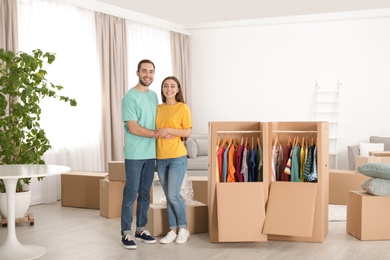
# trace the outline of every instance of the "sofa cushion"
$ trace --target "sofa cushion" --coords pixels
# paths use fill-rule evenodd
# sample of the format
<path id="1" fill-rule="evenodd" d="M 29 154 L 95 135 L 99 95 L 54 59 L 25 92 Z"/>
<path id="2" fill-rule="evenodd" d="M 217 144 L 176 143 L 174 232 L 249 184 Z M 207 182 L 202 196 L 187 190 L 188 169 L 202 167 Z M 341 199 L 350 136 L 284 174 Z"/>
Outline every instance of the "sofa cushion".
<path id="1" fill-rule="evenodd" d="M 370 179 L 366 181 L 361 185 L 362 189 L 369 193 L 373 195 L 382 196 L 390 196 L 390 180 L 378 178 L 370 178 Z"/>
<path id="2" fill-rule="evenodd" d="M 360 143 L 359 146 L 360 156 L 369 156 L 369 152 L 372 151 L 384 151 L 384 143 Z"/>
<path id="3" fill-rule="evenodd" d="M 188 158 L 195 159 L 197 157 L 198 153 L 198 149 L 197 144 L 194 139 L 193 140 L 190 136 L 185 142 L 185 146 L 187 150 L 187 154 Z"/>
<path id="4" fill-rule="evenodd" d="M 375 178 L 379 178 L 386 179 L 390 180 L 390 164 L 379 162 L 371 162 L 373 163 L 368 163 L 361 165 L 355 169 L 357 170 L 357 171 L 367 176 Z"/>
<path id="5" fill-rule="evenodd" d="M 196 139 L 196 142 L 198 146 L 197 149 L 198 147 L 198 156 L 207 156 L 208 154 L 208 140 L 206 139 L 202 139 L 198 138 L 200 139 Z"/>
<path id="6" fill-rule="evenodd" d="M 384 145 L 384 151 L 390 151 L 390 137 L 385 137 L 371 136 L 370 138 L 370 142 L 373 143 L 383 143 Z"/>
<path id="7" fill-rule="evenodd" d="M 188 159 L 187 161 L 188 165 L 187 166 L 187 170 L 203 170 L 207 171 L 208 169 L 208 156 L 197 156 L 197 158 L 195 159 Z"/>

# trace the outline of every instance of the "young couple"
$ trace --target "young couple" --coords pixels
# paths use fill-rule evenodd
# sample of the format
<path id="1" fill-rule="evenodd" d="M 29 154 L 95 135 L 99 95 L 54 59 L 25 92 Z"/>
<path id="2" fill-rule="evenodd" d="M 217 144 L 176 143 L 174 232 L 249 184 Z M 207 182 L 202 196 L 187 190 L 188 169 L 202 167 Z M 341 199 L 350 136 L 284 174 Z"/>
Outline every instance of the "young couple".
<path id="1" fill-rule="evenodd" d="M 129 90 L 122 99 L 122 119 L 124 123 L 125 136 L 124 155 L 125 161 L 126 181 L 123 194 L 121 222 L 122 245 L 127 249 L 136 249 L 137 246 L 132 236 L 133 206 L 134 202 L 137 198 L 135 239 L 144 241 L 146 243 L 156 243 L 156 241 L 145 228 L 148 220 L 147 215 L 150 202 L 150 190 L 153 182 L 155 166 L 156 164 L 159 178 L 167 200 L 168 223 L 170 230 L 166 236 L 159 241 L 164 244 L 175 242 L 180 244 L 186 243 L 190 235 L 187 226 L 186 211 L 184 203 L 180 196 L 180 190 L 187 168 L 187 151 L 181 139 L 190 136 L 192 129 L 191 113 L 189 107 L 185 104 L 179 80 L 173 76 L 165 78 L 161 85 L 161 95 L 163 103 L 159 105 L 156 93 L 148 88 L 154 80 L 155 66 L 151 60 L 142 60 L 138 63 L 137 74 L 139 81 L 137 85 Z"/>

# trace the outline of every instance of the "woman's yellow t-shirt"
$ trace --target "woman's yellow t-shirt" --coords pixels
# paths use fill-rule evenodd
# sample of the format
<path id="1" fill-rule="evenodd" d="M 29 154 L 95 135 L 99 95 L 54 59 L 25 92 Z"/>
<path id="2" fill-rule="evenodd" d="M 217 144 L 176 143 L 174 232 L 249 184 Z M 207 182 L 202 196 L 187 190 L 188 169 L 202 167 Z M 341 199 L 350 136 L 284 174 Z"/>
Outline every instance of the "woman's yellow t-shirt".
<path id="1" fill-rule="evenodd" d="M 173 106 L 169 106 L 163 103 L 158 105 L 156 120 L 156 129 L 166 128 L 181 129 L 185 129 L 192 128 L 191 113 L 189 107 L 185 103 L 179 102 Z M 161 159 L 176 158 L 187 155 L 187 151 L 179 136 L 171 139 L 158 138 L 156 143 L 157 147 L 157 159 Z"/>

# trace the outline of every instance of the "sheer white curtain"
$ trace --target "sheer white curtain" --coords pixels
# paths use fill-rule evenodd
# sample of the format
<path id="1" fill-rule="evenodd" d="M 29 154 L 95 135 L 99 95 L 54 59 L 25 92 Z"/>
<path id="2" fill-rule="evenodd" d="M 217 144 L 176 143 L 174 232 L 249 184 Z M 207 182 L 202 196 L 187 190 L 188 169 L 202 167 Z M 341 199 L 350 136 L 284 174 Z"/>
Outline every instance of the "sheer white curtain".
<path id="1" fill-rule="evenodd" d="M 55 84 L 64 86 L 63 94 L 76 99 L 78 103 L 77 107 L 71 107 L 67 104 L 55 100 L 47 99 L 42 102 L 42 110 L 41 127 L 45 130 L 53 148 L 45 154 L 44 159 L 47 164 L 57 164 L 70 166 L 73 170 L 90 171 L 104 171 L 100 146 L 102 145 L 101 134 L 102 102 L 99 63 L 97 52 L 95 20 L 95 12 L 76 7 L 66 3 L 46 0 L 19 0 L 19 50 L 29 52 L 38 48 L 45 52 L 56 53 L 56 59 L 53 64 L 46 66 L 49 81 Z M 154 81 L 151 87 L 160 96 L 161 81 L 172 74 L 172 68 L 169 31 L 131 22 L 126 20 L 127 45 L 129 76 L 129 87 L 135 86 L 138 80 L 136 76 L 137 64 L 142 59 L 150 59 L 156 64 L 156 73 Z M 36 179 L 32 179 L 32 204 L 46 203 L 55 201 L 61 198 L 60 176 L 44 178 L 40 183 Z"/>
<path id="2" fill-rule="evenodd" d="M 103 167 L 100 162 L 101 104 L 101 88 L 96 43 L 96 36 L 94 12 L 54 1 L 38 0 L 20 0 L 19 17 L 19 50 L 27 52 L 38 48 L 45 52 L 51 52 L 56 54 L 56 59 L 53 64 L 46 66 L 49 81 L 55 84 L 64 86 L 63 94 L 76 99 L 78 103 L 76 108 L 58 100 L 46 99 L 41 103 L 42 107 L 41 127 L 46 131 L 47 136 L 51 143 L 52 149 L 45 154 L 44 159 L 47 164 L 57 164 L 70 166 L 73 170 L 94 171 L 103 171 Z M 33 179 L 32 188 L 32 204 L 55 201 L 60 197 L 60 176 L 50 177 L 38 182 Z"/>
<path id="3" fill-rule="evenodd" d="M 129 88 L 134 87 L 138 82 L 138 78 L 136 74 L 138 62 L 143 59 L 150 59 L 155 65 L 155 75 L 154 80 L 150 88 L 156 92 L 161 103 L 161 84 L 163 79 L 172 75 L 172 69 L 170 37 L 170 33 L 169 31 L 129 21 L 126 21 L 127 35 L 127 44 L 129 76 L 128 75 L 129 83 Z"/>

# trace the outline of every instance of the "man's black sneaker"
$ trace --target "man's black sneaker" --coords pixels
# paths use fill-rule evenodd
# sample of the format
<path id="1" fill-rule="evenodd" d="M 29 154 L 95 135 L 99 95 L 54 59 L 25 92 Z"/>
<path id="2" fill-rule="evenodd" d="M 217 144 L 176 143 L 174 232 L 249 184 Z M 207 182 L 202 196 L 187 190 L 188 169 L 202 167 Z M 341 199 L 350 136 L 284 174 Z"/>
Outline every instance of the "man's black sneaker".
<path id="1" fill-rule="evenodd" d="M 143 242 L 151 244 L 156 243 L 156 242 L 155 238 L 150 235 L 149 231 L 145 230 L 143 231 L 139 234 L 137 234 L 136 232 L 135 237 L 137 240 L 142 240 Z"/>
<path id="2" fill-rule="evenodd" d="M 123 235 L 122 238 L 122 243 L 124 248 L 129 249 L 136 249 L 137 247 L 133 238 L 131 235 Z"/>

